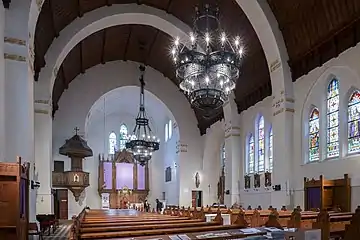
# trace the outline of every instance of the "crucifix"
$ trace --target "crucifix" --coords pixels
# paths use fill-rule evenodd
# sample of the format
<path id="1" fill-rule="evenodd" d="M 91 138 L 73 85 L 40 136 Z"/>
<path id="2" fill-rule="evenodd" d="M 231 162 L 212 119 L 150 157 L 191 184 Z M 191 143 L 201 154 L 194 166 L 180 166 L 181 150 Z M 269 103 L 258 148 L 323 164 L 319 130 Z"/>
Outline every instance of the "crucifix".
<path id="1" fill-rule="evenodd" d="M 80 129 L 77 127 L 74 128 L 75 132 L 75 136 L 76 134 L 77 136 Z"/>

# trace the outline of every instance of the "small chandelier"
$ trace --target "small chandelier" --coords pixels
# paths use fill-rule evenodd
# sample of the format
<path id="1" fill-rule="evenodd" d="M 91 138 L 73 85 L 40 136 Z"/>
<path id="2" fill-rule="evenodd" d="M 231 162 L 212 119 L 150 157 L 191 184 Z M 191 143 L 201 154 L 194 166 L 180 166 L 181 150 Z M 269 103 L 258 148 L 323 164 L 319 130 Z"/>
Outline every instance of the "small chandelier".
<path id="1" fill-rule="evenodd" d="M 136 118 L 136 124 L 132 133 L 128 138 L 128 142 L 126 144 L 126 149 L 133 153 L 135 159 L 140 165 L 144 166 L 151 158 L 153 152 L 159 150 L 160 140 L 153 134 L 149 125 L 149 121 L 146 114 L 145 109 L 145 103 L 144 88 L 145 84 L 144 79 L 145 66 L 140 66 L 141 75 L 139 79 L 141 84 L 140 97 L 140 109 L 138 114 Z"/>
<path id="2" fill-rule="evenodd" d="M 179 81 L 180 88 L 184 91 L 193 107 L 203 111 L 205 113 L 210 113 L 219 108 L 228 100 L 228 96 L 235 87 L 236 81 L 239 77 L 241 60 L 244 50 L 241 45 L 239 36 L 231 39 L 220 29 L 219 13 L 219 9 L 212 10 L 207 3 L 201 12 L 198 7 L 195 8 L 196 14 L 194 22 L 194 28 L 190 35 L 189 41 L 185 44 L 180 44 L 180 39 L 177 37 L 174 42 L 171 51 L 176 70 L 176 76 Z M 217 46 L 216 51 L 214 46 Z"/>

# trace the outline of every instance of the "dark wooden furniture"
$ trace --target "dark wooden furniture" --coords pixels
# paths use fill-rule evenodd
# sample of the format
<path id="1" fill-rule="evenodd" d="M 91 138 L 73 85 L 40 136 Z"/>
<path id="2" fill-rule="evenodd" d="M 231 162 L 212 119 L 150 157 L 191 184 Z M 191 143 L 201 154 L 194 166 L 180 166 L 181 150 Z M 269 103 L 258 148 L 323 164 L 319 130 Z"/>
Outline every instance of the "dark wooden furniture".
<path id="1" fill-rule="evenodd" d="M 304 178 L 304 198 L 305 210 L 317 210 L 324 209 L 328 210 L 339 209 L 344 212 L 348 212 L 351 211 L 351 192 L 350 179 L 346 173 L 342 179 L 327 180 L 321 175 L 319 180 L 311 179 Z"/>
<path id="2" fill-rule="evenodd" d="M 0 219 L 0 233 L 1 239 L 8 239 L 27 240 L 28 236 L 29 196 L 29 163 L 22 164 L 19 156 L 16 163 L 0 163 L 0 213 L 1 211 Z"/>
<path id="3" fill-rule="evenodd" d="M 28 235 L 31 236 L 39 236 L 39 240 L 43 240 L 43 235 L 41 231 L 40 232 L 36 223 L 29 223 L 29 228 Z"/>

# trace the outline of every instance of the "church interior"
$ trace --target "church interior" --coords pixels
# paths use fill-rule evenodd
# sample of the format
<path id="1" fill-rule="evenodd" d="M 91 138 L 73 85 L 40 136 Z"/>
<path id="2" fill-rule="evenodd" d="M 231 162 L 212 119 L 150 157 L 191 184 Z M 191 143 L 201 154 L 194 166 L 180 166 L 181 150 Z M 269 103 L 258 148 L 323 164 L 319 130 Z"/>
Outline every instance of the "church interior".
<path id="1" fill-rule="evenodd" d="M 2 0 L 0 11 L 0 210 L 0 239 L 67 239 L 71 240 L 92 239 L 318 239 L 357 240 L 360 229 L 360 0 L 83 0 Z"/>

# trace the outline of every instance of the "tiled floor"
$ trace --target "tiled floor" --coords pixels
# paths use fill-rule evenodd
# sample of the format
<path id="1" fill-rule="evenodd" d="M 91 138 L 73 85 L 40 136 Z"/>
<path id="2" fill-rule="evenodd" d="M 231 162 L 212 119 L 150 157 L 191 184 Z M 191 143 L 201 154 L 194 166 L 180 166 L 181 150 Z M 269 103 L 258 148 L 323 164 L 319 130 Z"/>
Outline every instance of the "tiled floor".
<path id="1" fill-rule="evenodd" d="M 71 226 L 72 221 L 62 221 L 64 222 L 60 222 L 60 225 L 54 234 L 52 234 L 49 236 L 45 235 L 44 238 L 44 240 L 67 240 L 68 238 Z"/>

